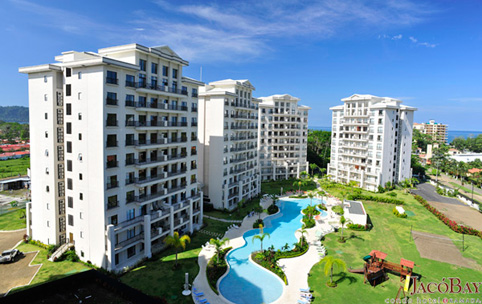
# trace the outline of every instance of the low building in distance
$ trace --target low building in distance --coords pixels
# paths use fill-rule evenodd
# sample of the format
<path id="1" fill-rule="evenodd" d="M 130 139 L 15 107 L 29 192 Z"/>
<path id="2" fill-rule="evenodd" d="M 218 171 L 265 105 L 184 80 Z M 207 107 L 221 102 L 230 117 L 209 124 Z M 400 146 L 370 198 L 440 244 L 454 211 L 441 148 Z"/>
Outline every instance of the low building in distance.
<path id="1" fill-rule="evenodd" d="M 262 180 L 275 180 L 293 178 L 299 178 L 302 171 L 308 172 L 307 151 L 308 119 L 308 111 L 312 108 L 298 104 L 299 98 L 285 94 L 283 95 L 274 95 L 260 98 L 262 101 L 259 106 L 259 119 L 258 142 L 260 158 L 260 167 Z"/>
<path id="2" fill-rule="evenodd" d="M 447 133 L 448 127 L 447 125 L 435 122 L 435 120 L 431 120 L 427 123 L 415 123 L 413 124 L 413 128 L 419 130 L 422 134 L 426 134 L 431 136 L 433 140 L 438 142 L 447 144 L 448 142 L 448 138 Z"/>
<path id="3" fill-rule="evenodd" d="M 252 93 L 255 89 L 248 80 L 237 80 L 228 79 L 209 83 L 199 89 L 199 150 L 199 159 L 202 164 L 199 170 L 199 176 L 207 202 L 211 203 L 215 209 L 226 209 L 231 210 L 235 208 L 240 201 L 245 201 L 258 195 L 260 191 L 260 179 L 257 146 L 258 118 L 258 109 L 259 99 L 253 98 Z"/>
<path id="4" fill-rule="evenodd" d="M 332 132 L 331 159 L 328 169 L 328 174 L 337 182 L 347 183 L 354 181 L 362 188 L 374 191 L 380 186 L 385 186 L 388 182 L 397 183 L 411 177 L 411 169 L 410 165 L 411 155 L 413 118 L 416 108 L 402 105 L 402 101 L 393 98 L 356 94 L 342 100 L 344 105 L 332 107 Z"/>
<path id="5" fill-rule="evenodd" d="M 20 72 L 28 74 L 30 116 L 32 201 L 27 208 L 27 232 L 33 239 L 49 244 L 75 243 L 75 249 L 81 260 L 90 261 L 97 266 L 116 271 L 135 263 L 163 246 L 162 239 L 175 231 L 190 232 L 202 226 L 202 191 L 198 190 L 197 173 L 197 92 L 201 82 L 183 76 L 183 68 L 189 64 L 168 47 L 147 47 L 135 44 L 100 49 L 98 53 L 68 51 L 55 58 L 57 63 L 21 68 Z"/>

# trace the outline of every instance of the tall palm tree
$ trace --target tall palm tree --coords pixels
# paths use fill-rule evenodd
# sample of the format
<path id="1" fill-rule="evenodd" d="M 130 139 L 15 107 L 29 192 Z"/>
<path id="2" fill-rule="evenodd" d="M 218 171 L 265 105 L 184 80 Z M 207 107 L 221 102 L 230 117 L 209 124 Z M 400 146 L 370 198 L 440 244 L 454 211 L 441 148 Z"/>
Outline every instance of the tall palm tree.
<path id="1" fill-rule="evenodd" d="M 324 271 L 324 272 L 326 276 L 330 275 L 330 282 L 329 282 L 331 286 L 336 287 L 336 283 L 333 282 L 333 270 L 335 266 L 342 269 L 342 271 L 346 271 L 346 264 L 343 260 L 335 258 L 332 256 L 328 255 L 323 258 L 320 262 L 321 264 L 325 264 Z"/>
<path id="2" fill-rule="evenodd" d="M 261 244 L 261 253 L 263 250 L 263 241 L 265 237 L 266 237 L 270 238 L 270 234 L 268 233 L 263 233 L 261 234 L 260 234 L 253 236 L 252 243 L 253 241 L 253 244 L 256 239 L 260 240 Z"/>
<path id="3" fill-rule="evenodd" d="M 308 184 L 309 180 L 307 179 L 298 179 L 300 180 L 296 180 L 293 184 L 293 186 L 298 186 L 299 188 L 298 193 L 301 193 L 301 186 L 304 186 Z"/>
<path id="4" fill-rule="evenodd" d="M 344 240 L 343 237 L 344 224 L 346 223 L 346 220 L 344 216 L 342 215 L 340 218 L 341 230 L 341 235 L 340 240 L 342 241 Z"/>
<path id="5" fill-rule="evenodd" d="M 258 212 L 258 220 L 260 220 L 261 215 L 263 211 L 263 207 L 261 207 L 258 203 L 254 208 L 254 210 L 257 214 Z"/>
<path id="6" fill-rule="evenodd" d="M 178 263 L 178 252 L 179 248 L 185 249 L 186 245 L 186 243 L 190 243 L 191 241 L 190 237 L 187 235 L 183 235 L 181 238 L 176 230 L 172 236 L 168 236 L 164 239 L 164 243 L 170 247 L 174 247 L 175 248 L 176 258 L 176 262 L 175 264 L 177 267 Z"/>
<path id="7" fill-rule="evenodd" d="M 307 193 L 307 195 L 310 199 L 310 206 L 312 206 L 312 202 L 314 197 L 315 196 L 313 191 L 311 191 Z"/>
<path id="8" fill-rule="evenodd" d="M 315 163 L 311 163 L 309 166 L 312 171 L 312 174 L 310 175 L 314 176 L 314 171 L 318 168 L 319 168 L 317 164 Z"/>
<path id="9" fill-rule="evenodd" d="M 303 240 L 304 236 L 307 232 L 307 230 L 303 228 L 299 228 L 301 229 L 296 230 L 301 233 L 300 242 L 301 240 L 301 246 L 303 246 Z"/>
<path id="10" fill-rule="evenodd" d="M 220 260 L 219 255 L 221 251 L 222 246 L 223 246 L 228 243 L 229 243 L 229 239 L 228 238 L 218 239 L 211 238 L 210 240 L 210 244 L 215 246 L 215 250 L 217 257 L 217 262 L 220 263 Z"/>

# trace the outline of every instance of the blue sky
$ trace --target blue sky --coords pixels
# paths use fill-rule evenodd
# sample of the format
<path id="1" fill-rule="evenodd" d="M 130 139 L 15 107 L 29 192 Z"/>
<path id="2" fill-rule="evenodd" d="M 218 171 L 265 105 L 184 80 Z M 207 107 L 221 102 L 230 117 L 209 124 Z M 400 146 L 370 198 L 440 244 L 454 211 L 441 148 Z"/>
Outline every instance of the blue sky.
<path id="1" fill-rule="evenodd" d="M 358 93 L 401 98 L 405 104 L 418 107 L 414 120 L 421 122 L 431 119 L 448 124 L 451 130 L 482 130 L 482 87 L 481 82 L 482 60 L 482 1 L 368 0 L 296 1 L 285 0 L 207 1 L 120 1 L 114 0 L 52 1 L 2 0 L 0 6 L 0 29 L 2 40 L 0 63 L 0 88 L 3 94 L 0 105 L 27 105 L 27 76 L 17 72 L 18 67 L 54 62 L 54 56 L 68 50 L 95 51 L 99 48 L 136 42 L 148 46 L 168 45 L 182 57 L 190 62 L 183 74 L 199 79 L 201 66 L 205 82 L 229 78 L 236 79 L 249 79 L 256 88 L 255 97 L 287 93 L 300 98 L 303 104 L 311 106 L 310 126 L 330 126 L 331 114 L 328 108 L 341 103 L 340 99 Z"/>

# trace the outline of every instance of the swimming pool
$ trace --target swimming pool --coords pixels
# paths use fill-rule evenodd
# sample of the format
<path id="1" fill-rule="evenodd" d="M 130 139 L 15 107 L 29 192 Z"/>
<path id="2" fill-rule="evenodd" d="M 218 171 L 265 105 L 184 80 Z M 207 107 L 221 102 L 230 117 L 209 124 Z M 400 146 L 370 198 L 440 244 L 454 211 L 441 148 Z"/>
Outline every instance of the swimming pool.
<path id="1" fill-rule="evenodd" d="M 284 283 L 273 273 L 261 268 L 249 260 L 249 256 L 253 251 L 260 250 L 260 243 L 258 239 L 253 243 L 253 236 L 259 233 L 259 229 L 246 231 L 243 236 L 245 241 L 245 245 L 229 252 L 226 258 L 230 266 L 229 273 L 219 282 L 219 290 L 224 297 L 233 303 L 248 304 L 270 303 L 275 301 L 282 295 Z M 287 244 L 291 247 L 298 241 L 295 235 L 295 231 L 301 228 L 301 223 L 302 215 L 300 211 L 311 203 L 311 199 L 285 199 L 279 200 L 277 204 L 280 208 L 280 212 L 274 215 L 268 217 L 264 220 L 265 224 L 264 232 L 269 233 L 271 238 L 265 238 L 263 242 L 263 249 L 267 248 L 273 245 L 275 250 L 280 249 Z M 318 204 L 322 201 L 318 199 L 313 199 L 313 204 Z"/>

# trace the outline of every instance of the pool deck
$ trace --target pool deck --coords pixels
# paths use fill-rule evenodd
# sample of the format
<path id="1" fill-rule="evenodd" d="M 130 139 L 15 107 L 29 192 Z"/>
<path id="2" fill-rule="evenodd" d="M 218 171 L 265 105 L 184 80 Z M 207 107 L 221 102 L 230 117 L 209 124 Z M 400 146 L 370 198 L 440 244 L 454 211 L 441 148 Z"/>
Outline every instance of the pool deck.
<path id="1" fill-rule="evenodd" d="M 281 297 L 274 302 L 274 304 L 295 303 L 300 299 L 300 293 L 299 288 L 308 288 L 308 276 L 311 269 L 321 258 L 318 253 L 316 246 L 310 246 L 308 251 L 303 255 L 295 258 L 281 259 L 279 264 L 286 274 L 288 285 L 285 286 Z M 210 248 L 203 248 L 198 257 L 198 262 L 200 270 L 192 285 L 199 291 L 204 293 L 203 299 L 207 299 L 210 304 L 219 304 L 232 303 L 222 296 L 213 292 L 208 283 L 206 277 L 206 267 L 208 262 L 215 254 L 214 249 Z M 253 229 L 252 226 L 258 216 L 257 215 L 250 217 L 245 217 L 240 227 L 236 229 L 231 229 L 226 232 L 224 236 L 230 239 L 227 245 L 232 247 L 232 250 L 243 246 L 245 242 L 243 236 L 246 231 Z M 326 219 L 321 222 L 316 221 L 316 226 L 307 230 L 306 238 L 310 245 L 314 245 L 315 241 L 320 240 L 315 235 L 317 230 L 330 227 L 329 222 L 338 222 L 340 218 L 335 215 L 330 210 Z M 265 209 L 271 204 L 271 199 L 267 198 L 260 202 L 261 206 Z M 337 204 L 336 200 L 332 198 L 328 198 L 328 205 L 333 205 Z M 262 214 L 262 219 L 270 215 Z M 296 231 L 296 236 L 300 238 L 300 233 Z M 196 303 L 193 295 L 194 302 Z"/>

